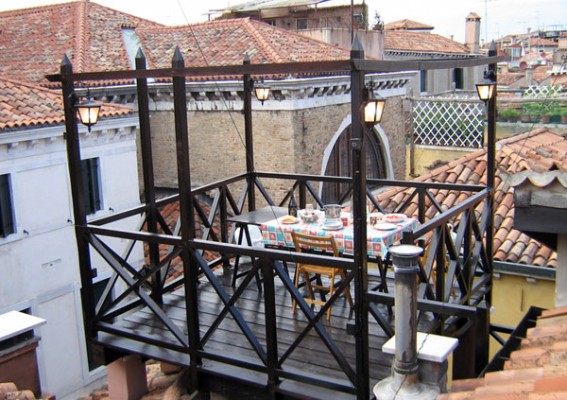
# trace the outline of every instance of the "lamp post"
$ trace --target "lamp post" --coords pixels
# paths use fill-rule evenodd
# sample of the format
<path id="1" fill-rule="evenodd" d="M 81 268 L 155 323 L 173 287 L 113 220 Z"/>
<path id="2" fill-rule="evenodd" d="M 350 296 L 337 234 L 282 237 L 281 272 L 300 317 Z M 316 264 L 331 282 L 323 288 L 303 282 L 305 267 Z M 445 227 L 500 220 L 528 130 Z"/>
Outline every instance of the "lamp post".
<path id="1" fill-rule="evenodd" d="M 492 263 L 494 251 L 493 247 L 494 233 L 494 199 L 495 183 L 496 161 L 496 109 L 497 87 L 497 65 L 494 63 L 490 63 L 485 74 L 485 81 L 476 86 L 480 99 L 486 103 L 487 117 L 487 136 L 486 140 L 487 168 L 487 178 L 486 185 L 489 195 L 486 201 L 485 212 L 488 213 L 487 217 L 485 239 L 485 246 L 489 271 L 493 271 L 493 267 Z M 488 333 L 485 338 L 477 342 L 475 360 L 475 370 L 477 373 L 481 371 L 484 365 L 488 362 L 487 341 Z M 496 46 L 493 42 L 488 53 L 489 58 L 497 55 Z M 490 305 L 492 302 L 491 293 L 490 289 L 485 295 L 485 299 Z M 488 331 L 489 318 L 486 318 L 485 324 L 482 328 L 486 333 Z"/>
<path id="2" fill-rule="evenodd" d="M 255 210 L 255 196 L 254 185 L 252 175 L 255 171 L 254 162 L 253 137 L 252 126 L 252 91 L 254 91 L 258 100 L 263 104 L 268 97 L 271 89 L 265 85 L 262 80 L 259 84 L 255 84 L 255 82 L 249 74 L 244 74 L 243 79 L 243 109 L 245 133 L 246 171 L 248 175 L 248 186 L 247 190 L 248 202 L 248 211 L 252 211 Z M 243 61 L 243 65 L 250 65 L 250 57 L 246 54 Z"/>

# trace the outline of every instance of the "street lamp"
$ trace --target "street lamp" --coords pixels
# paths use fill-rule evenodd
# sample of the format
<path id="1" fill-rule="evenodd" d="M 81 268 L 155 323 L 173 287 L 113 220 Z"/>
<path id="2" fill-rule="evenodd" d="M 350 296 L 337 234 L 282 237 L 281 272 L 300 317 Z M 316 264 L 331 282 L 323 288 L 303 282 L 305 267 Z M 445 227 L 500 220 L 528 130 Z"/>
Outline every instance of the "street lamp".
<path id="1" fill-rule="evenodd" d="M 385 99 L 378 97 L 373 97 L 371 88 L 364 88 L 364 95 L 365 99 L 361 106 L 361 119 L 365 126 L 370 127 L 374 126 L 375 124 L 380 123 L 383 115 L 385 104 Z"/>
<path id="2" fill-rule="evenodd" d="M 261 102 L 262 106 L 264 102 L 268 99 L 270 91 L 271 90 L 269 86 L 266 86 L 262 80 L 260 83 L 254 85 L 254 89 L 257 99 Z"/>
<path id="3" fill-rule="evenodd" d="M 496 84 L 494 74 L 491 70 L 490 72 L 485 72 L 484 78 L 480 83 L 476 84 L 476 89 L 479 97 L 483 102 L 487 103 L 494 95 Z"/>
<path id="4" fill-rule="evenodd" d="M 101 104 L 96 102 L 89 97 L 89 93 L 87 91 L 87 99 L 79 103 L 75 103 L 74 107 L 78 113 L 79 119 L 81 123 L 88 127 L 88 131 L 91 132 L 91 127 L 98 122 L 99 114 L 101 108 Z"/>

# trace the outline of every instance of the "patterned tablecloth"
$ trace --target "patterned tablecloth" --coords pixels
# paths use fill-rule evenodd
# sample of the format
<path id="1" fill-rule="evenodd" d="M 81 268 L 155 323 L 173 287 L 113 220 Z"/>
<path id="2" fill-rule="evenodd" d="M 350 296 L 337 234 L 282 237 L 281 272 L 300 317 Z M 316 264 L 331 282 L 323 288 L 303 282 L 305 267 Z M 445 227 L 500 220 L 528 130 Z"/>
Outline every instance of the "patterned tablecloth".
<path id="1" fill-rule="evenodd" d="M 260 226 L 265 246 L 287 247 L 294 248 L 291 232 L 293 231 L 304 234 L 319 236 L 333 236 L 340 253 L 348 255 L 353 255 L 353 226 L 349 225 L 338 230 L 324 230 L 321 223 L 308 223 L 300 222 L 293 224 L 285 224 L 281 222 L 281 218 L 268 221 Z M 386 257 L 388 247 L 400 241 L 404 230 L 416 230 L 419 224 L 417 220 L 413 218 L 408 218 L 395 224 L 395 229 L 387 230 L 379 230 L 374 227 L 368 226 L 367 233 L 367 245 L 368 255 L 372 257 Z"/>

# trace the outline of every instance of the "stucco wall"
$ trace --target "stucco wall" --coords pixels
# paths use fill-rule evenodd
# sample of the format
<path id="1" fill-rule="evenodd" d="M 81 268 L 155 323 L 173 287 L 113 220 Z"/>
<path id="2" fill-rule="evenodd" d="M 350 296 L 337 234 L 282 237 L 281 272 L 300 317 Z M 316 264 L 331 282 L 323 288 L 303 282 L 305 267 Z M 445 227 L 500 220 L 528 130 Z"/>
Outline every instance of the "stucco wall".
<path id="1" fill-rule="evenodd" d="M 0 174 L 9 174 L 17 232 L 0 239 L 0 264 L 3 268 L 0 283 L 0 314 L 12 310 L 28 310 L 34 315 L 46 319 L 47 323 L 38 330 L 39 337 L 38 363 L 42 390 L 58 397 L 63 397 L 103 376 L 104 369 L 89 371 L 83 331 L 80 280 L 71 199 L 71 192 L 64 134 L 65 127 L 61 125 L 6 133 L 4 142 L 0 146 Z M 98 157 L 103 208 L 95 216 L 107 215 L 117 211 L 131 208 L 139 204 L 139 186 L 137 178 L 135 136 L 138 121 L 134 118 L 119 118 L 100 121 L 89 135 L 81 126 L 81 158 Z M 111 268 L 92 252 L 92 265 L 101 280 L 111 277 Z M 129 259 L 131 265 L 138 266 L 143 257 L 141 246 L 136 246 Z M 132 230 L 137 221 L 136 217 L 128 220 L 117 222 L 113 226 Z M 115 245 L 114 249 L 120 254 L 129 245 L 129 241 L 104 240 Z"/>

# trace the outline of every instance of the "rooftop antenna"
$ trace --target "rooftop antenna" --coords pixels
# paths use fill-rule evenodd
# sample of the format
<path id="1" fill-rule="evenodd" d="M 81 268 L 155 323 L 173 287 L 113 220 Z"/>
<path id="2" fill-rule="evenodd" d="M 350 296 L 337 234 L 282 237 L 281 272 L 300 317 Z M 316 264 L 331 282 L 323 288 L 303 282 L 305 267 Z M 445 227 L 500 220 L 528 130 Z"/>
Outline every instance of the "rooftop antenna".
<path id="1" fill-rule="evenodd" d="M 484 14 L 485 23 L 484 21 L 485 27 L 484 43 L 488 43 L 488 2 L 496 1 L 494 0 L 484 0 L 485 4 L 485 16 Z"/>

